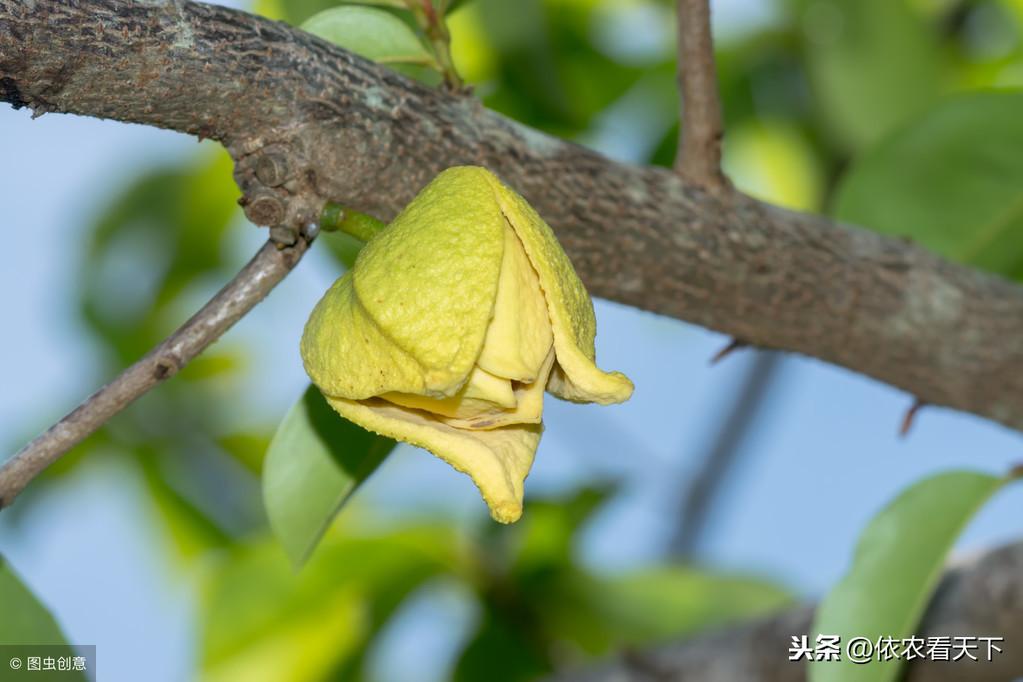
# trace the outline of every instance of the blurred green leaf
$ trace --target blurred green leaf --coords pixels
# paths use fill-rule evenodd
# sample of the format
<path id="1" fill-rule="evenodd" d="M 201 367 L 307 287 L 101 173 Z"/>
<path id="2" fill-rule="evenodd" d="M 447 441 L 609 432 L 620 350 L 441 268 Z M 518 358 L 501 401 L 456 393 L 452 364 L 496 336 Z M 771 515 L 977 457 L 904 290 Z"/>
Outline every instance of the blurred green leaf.
<path id="1" fill-rule="evenodd" d="M 938 581 L 949 550 L 970 518 L 991 496 L 1010 479 L 972 472 L 961 471 L 935 475 L 911 486 L 874 517 L 860 536 L 849 572 L 829 593 L 818 608 L 811 632 L 812 639 L 819 635 L 839 635 L 843 643 L 854 637 L 864 637 L 875 642 L 882 637 L 891 637 L 897 641 L 912 635 Z M 865 665 L 848 660 L 812 662 L 809 669 L 810 682 L 890 682 L 897 678 L 902 660 L 881 661 L 876 658 Z"/>
<path id="2" fill-rule="evenodd" d="M 256 432 L 236 432 L 225 434 L 217 439 L 218 445 L 254 474 L 261 474 L 266 454 L 273 436 L 273 432 L 264 432 L 260 429 Z"/>
<path id="3" fill-rule="evenodd" d="M 439 7 L 444 14 L 450 14 L 461 8 L 464 5 L 471 1 L 469 0 L 437 0 L 439 3 Z"/>
<path id="4" fill-rule="evenodd" d="M 634 645 L 681 637 L 709 628 L 774 611 L 792 602 L 790 594 L 776 585 L 765 581 L 717 574 L 681 566 L 664 566 L 640 570 L 613 577 L 596 579 L 587 589 L 595 611 L 600 612 L 615 636 L 615 646 Z"/>
<path id="5" fill-rule="evenodd" d="M 618 575 L 597 575 L 577 561 L 575 547 L 582 530 L 615 490 L 607 486 L 585 488 L 563 498 L 529 501 L 530 513 L 515 525 L 488 530 L 478 554 L 484 559 L 476 588 L 483 614 L 459 661 L 454 679 L 459 682 L 486 678 L 490 682 L 519 682 L 552 672 L 559 667 L 583 665 L 597 657 L 605 656 L 625 646 L 648 644 L 776 609 L 790 601 L 787 592 L 764 581 L 714 574 L 681 567 L 667 566 Z M 507 665 L 493 666 L 494 660 L 508 661 Z"/>
<path id="6" fill-rule="evenodd" d="M 7 562 L 0 555 L 0 603 L 3 615 L 0 619 L 0 644 L 8 645 L 21 644 L 67 644 L 66 640 L 56 622 L 48 611 L 24 585 Z"/>
<path id="7" fill-rule="evenodd" d="M 873 149 L 853 166 L 841 183 L 836 208 L 837 217 L 885 233 L 911 238 L 944 256 L 1011 277 L 1023 278 L 1023 152 L 1023 92 L 985 92 L 959 96 L 941 104 Z"/>
<path id="8" fill-rule="evenodd" d="M 893 127 L 930 104 L 939 92 L 942 61 L 935 33 L 907 0 L 796 0 L 797 21 L 802 28 L 805 66 L 810 77 L 814 98 L 825 117 L 825 124 L 845 146 L 855 150 L 875 141 Z"/>
<path id="9" fill-rule="evenodd" d="M 438 65 L 433 55 L 424 45 L 408 25 L 389 12 L 370 7 L 354 6 L 340 6 L 320 12 L 303 23 L 301 28 L 335 44 L 376 62 L 396 67 L 400 65 L 416 65 L 439 69 Z"/>
<path id="10" fill-rule="evenodd" d="M 584 132 L 604 109 L 623 96 L 653 65 L 636 66 L 622 63 L 602 52 L 594 34 L 591 3 L 544 2 L 540 0 L 476 0 L 469 8 L 478 16 L 486 47 L 494 63 L 488 69 L 494 76 L 480 91 L 486 105 L 527 125 L 565 137 L 574 137 Z M 460 33 L 452 31 L 453 50 L 457 53 Z"/>
<path id="11" fill-rule="evenodd" d="M 407 5 L 404 0 L 347 0 L 346 2 L 338 4 L 351 5 L 361 5 L 379 7 L 385 7 L 397 9 L 407 9 Z"/>
<path id="12" fill-rule="evenodd" d="M 231 544 L 227 533 L 170 482 L 158 465 L 157 456 L 153 449 L 146 446 L 140 446 L 134 454 L 140 459 L 141 468 L 149 495 L 154 507 L 155 521 L 161 526 L 174 553 L 174 557 L 190 560 L 198 558 L 211 549 L 222 548 Z"/>
<path id="13" fill-rule="evenodd" d="M 468 571 L 467 557 L 457 536 L 449 527 L 425 525 L 368 534 L 355 534 L 341 524 L 325 537 L 320 549 L 299 574 L 291 570 L 275 543 L 265 542 L 233 547 L 210 567 L 203 591 L 203 665 L 206 679 L 227 682 L 357 680 L 369 644 L 407 596 L 435 576 Z"/>
<path id="14" fill-rule="evenodd" d="M 292 561 L 297 565 L 305 561 L 335 516 L 357 488 L 377 467 L 396 445 L 395 441 L 371 433 L 342 418 L 330 408 L 318 390 L 311 385 L 284 418 L 270 444 L 263 469 L 263 489 L 264 501 L 271 527 Z"/>
<path id="15" fill-rule="evenodd" d="M 130 182 L 110 203 L 92 226 L 88 247 L 83 256 L 78 294 L 83 312 L 93 331 L 114 351 L 118 366 L 133 362 L 184 320 L 175 307 L 183 293 L 204 284 L 206 276 L 221 275 L 227 261 L 224 247 L 228 229 L 239 212 L 236 203 L 239 192 L 232 178 L 232 161 L 223 149 L 188 161 L 155 169 Z"/>
<path id="16" fill-rule="evenodd" d="M 261 15 L 274 19 L 281 20 L 296 26 L 300 25 L 309 18 L 322 11 L 335 7 L 339 4 L 338 0 L 256 0 L 253 4 L 253 11 Z"/>
<path id="17" fill-rule="evenodd" d="M 451 678 L 451 682 L 530 682 L 553 670 L 548 653 L 544 651 L 544 640 L 539 634 L 530 631 L 529 623 L 515 622 L 494 614 L 486 614 L 475 635 L 463 651 Z"/>

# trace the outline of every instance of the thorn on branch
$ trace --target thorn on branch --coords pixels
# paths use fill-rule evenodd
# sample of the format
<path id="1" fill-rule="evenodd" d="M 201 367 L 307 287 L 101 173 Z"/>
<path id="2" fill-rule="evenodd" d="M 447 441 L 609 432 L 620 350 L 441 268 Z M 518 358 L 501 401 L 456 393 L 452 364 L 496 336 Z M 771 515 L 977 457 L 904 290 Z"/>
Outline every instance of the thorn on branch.
<path id="1" fill-rule="evenodd" d="M 711 366 L 715 365 L 736 351 L 747 347 L 751 344 L 743 340 L 734 337 L 727 345 L 720 350 L 710 359 L 709 363 Z"/>
<path id="2" fill-rule="evenodd" d="M 906 437 L 914 425 L 917 415 L 921 409 L 927 405 L 927 403 L 917 398 L 905 413 L 898 433 L 902 437 Z"/>

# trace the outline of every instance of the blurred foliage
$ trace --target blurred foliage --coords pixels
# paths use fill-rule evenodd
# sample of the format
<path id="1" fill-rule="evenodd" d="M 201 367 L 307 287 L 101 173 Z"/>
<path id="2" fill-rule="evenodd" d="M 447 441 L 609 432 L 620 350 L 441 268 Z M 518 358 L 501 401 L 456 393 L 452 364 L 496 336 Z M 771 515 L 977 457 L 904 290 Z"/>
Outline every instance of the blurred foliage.
<path id="1" fill-rule="evenodd" d="M 842 180 L 835 210 L 840 218 L 884 232 L 922 242 L 943 255 L 1009 277 L 1023 279 L 1023 153 L 1023 92 L 985 92 L 960 95 L 941 103 L 894 134 L 856 162 Z"/>
<path id="2" fill-rule="evenodd" d="M 843 643 L 860 636 L 874 643 L 888 637 L 897 643 L 913 635 L 945 568 L 947 555 L 963 529 L 979 509 L 1000 489 L 1019 475 L 997 476 L 968 471 L 952 471 L 929 477 L 908 488 L 874 517 L 859 538 L 851 567 L 839 584 L 824 598 L 816 612 L 809 639 L 815 641 L 818 635 L 838 635 Z M 809 682 L 892 682 L 899 679 L 906 657 L 885 657 L 877 650 L 871 660 L 814 661 L 809 668 Z"/>
<path id="3" fill-rule="evenodd" d="M 67 644 L 66 640 L 58 625 L 48 611 L 24 584 L 8 563 L 0 555 L 0 602 L 3 606 L 3 616 L 0 620 L 0 643 L 6 645 L 29 644 Z"/>
<path id="4" fill-rule="evenodd" d="M 437 580 L 455 581 L 475 603 L 476 618 L 452 665 L 453 680 L 522 680 L 626 646 L 675 637 L 781 605 L 786 596 L 772 585 L 668 564 L 612 576 L 579 562 L 575 546 L 581 529 L 609 491 L 582 490 L 565 500 L 529 500 L 523 521 L 509 528 L 486 523 L 468 535 L 443 522 L 380 527 L 370 510 L 347 512 L 298 574 L 271 536 L 259 502 L 259 474 L 275 424 L 248 421 L 249 399 L 239 384 L 248 369 L 243 345 L 223 340 L 174 379 L 126 410 L 47 475 L 52 479 L 76 468 L 82 458 L 100 452 L 132 461 L 140 471 L 175 558 L 203 568 L 201 664 L 212 680 L 370 680 L 368 657 L 405 603 Z M 726 119 L 725 166 L 740 188 L 775 203 L 807 210 L 828 210 L 837 202 L 839 214 L 888 233 L 907 235 L 948 255 L 1018 276 L 1020 234 L 1019 128 L 1007 95 L 976 94 L 979 90 L 1018 89 L 1023 83 L 1023 0 L 757 0 L 758 18 L 724 33 L 718 44 L 719 74 Z M 639 163 L 671 164 L 678 135 L 673 0 L 470 0 L 453 4 L 449 24 L 457 68 L 486 105 L 528 125 Z M 98 352 L 93 377 L 98 383 L 139 357 L 181 322 L 242 264 L 231 252 L 231 229 L 243 229 L 228 156 L 203 146 L 193 159 L 150 169 L 121 188 L 91 224 L 73 294 Z M 256 11 L 299 25 L 337 0 L 255 0 Z M 335 256 L 339 272 L 355 253 L 350 237 L 323 234 L 318 248 Z M 14 510 L 31 503 L 34 486 Z M 411 26 L 407 12 L 388 10 Z M 983 241 L 983 256 L 967 246 Z"/>
<path id="5" fill-rule="evenodd" d="M 89 229 L 74 291 L 83 320 L 99 351 L 92 381 L 101 382 L 140 357 L 172 331 L 242 265 L 230 252 L 230 230 L 240 222 L 236 202 L 239 195 L 228 154 L 209 143 L 193 159 L 152 169 L 135 178 L 102 210 Z M 81 459 L 102 453 L 133 458 L 150 490 L 155 509 L 182 556 L 195 556 L 265 524 L 258 498 L 258 477 L 273 425 L 246 425 L 239 386 L 247 365 L 243 347 L 223 341 L 180 372 L 176 378 L 132 405 L 47 473 L 50 478 L 74 469 Z"/>
<path id="6" fill-rule="evenodd" d="M 665 567 L 611 576 L 595 574 L 576 561 L 574 545 L 580 529 L 606 498 L 609 490 L 583 489 L 569 499 L 529 501 L 529 513 L 518 525 L 500 526 L 487 521 L 473 533 L 458 532 L 444 524 L 382 527 L 358 513 L 346 513 L 326 537 L 300 573 L 293 574 L 279 548 L 266 539 L 235 547 L 208 568 L 203 608 L 206 618 L 204 661 L 209 680 L 371 680 L 366 657 L 404 601 L 440 578 L 458 582 L 477 603 L 477 619 L 455 657 L 452 680 L 515 682 L 604 655 L 623 646 L 652 642 L 777 609 L 790 601 L 786 593 L 763 581 L 715 575 L 683 567 Z"/>

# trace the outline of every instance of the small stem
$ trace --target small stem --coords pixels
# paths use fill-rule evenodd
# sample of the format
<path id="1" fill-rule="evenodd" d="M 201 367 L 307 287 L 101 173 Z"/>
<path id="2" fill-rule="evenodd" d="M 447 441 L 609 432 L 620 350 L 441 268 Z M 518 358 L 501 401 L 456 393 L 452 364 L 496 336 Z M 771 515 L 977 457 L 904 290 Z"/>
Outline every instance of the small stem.
<path id="1" fill-rule="evenodd" d="M 320 229 L 325 232 L 341 231 L 363 242 L 368 242 L 385 228 L 387 224 L 367 214 L 344 208 L 342 205 L 332 202 L 328 202 L 321 211 L 320 222 Z"/>
<path id="2" fill-rule="evenodd" d="M 264 245 L 247 265 L 189 320 L 145 356 L 91 396 L 49 429 L 28 444 L 0 467 L 0 509 L 9 505 L 25 486 L 77 444 L 99 429 L 110 419 L 158 384 L 174 375 L 259 303 L 298 263 L 308 246 L 306 239 L 299 239 L 293 246 L 282 248 L 270 240 Z"/>
<path id="3" fill-rule="evenodd" d="M 463 90 L 464 84 L 454 64 L 450 49 L 450 36 L 443 11 L 438 12 L 431 0 L 406 0 L 409 9 L 430 41 L 436 60 L 441 68 L 446 88 L 452 92 L 459 92 Z"/>
<path id="4" fill-rule="evenodd" d="M 711 33 L 710 0 L 677 0 L 678 39 L 678 78 L 680 87 L 682 119 L 674 170 L 691 180 L 711 188 L 728 188 L 728 183 L 721 171 L 721 140 L 723 133 L 721 107 L 718 93 L 714 49 Z"/>

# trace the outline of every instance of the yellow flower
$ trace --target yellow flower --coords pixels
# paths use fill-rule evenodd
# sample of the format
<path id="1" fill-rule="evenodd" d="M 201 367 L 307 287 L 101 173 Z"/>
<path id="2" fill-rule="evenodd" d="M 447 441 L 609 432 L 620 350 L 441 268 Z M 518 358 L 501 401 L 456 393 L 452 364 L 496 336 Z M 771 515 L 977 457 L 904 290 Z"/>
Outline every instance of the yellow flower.
<path id="1" fill-rule="evenodd" d="M 334 409 L 344 417 L 371 431 L 425 448 L 473 478 L 496 520 L 507 523 L 517 520 L 522 512 L 523 482 L 530 469 L 541 434 L 544 389 L 565 400 L 614 404 L 629 399 L 633 384 L 622 373 L 604 373 L 594 365 L 595 320 L 591 300 L 550 228 L 524 200 L 482 167 L 456 167 L 443 171 L 382 231 L 363 248 L 352 270 L 339 279 L 316 306 L 305 328 L 301 348 L 306 371 Z"/>

